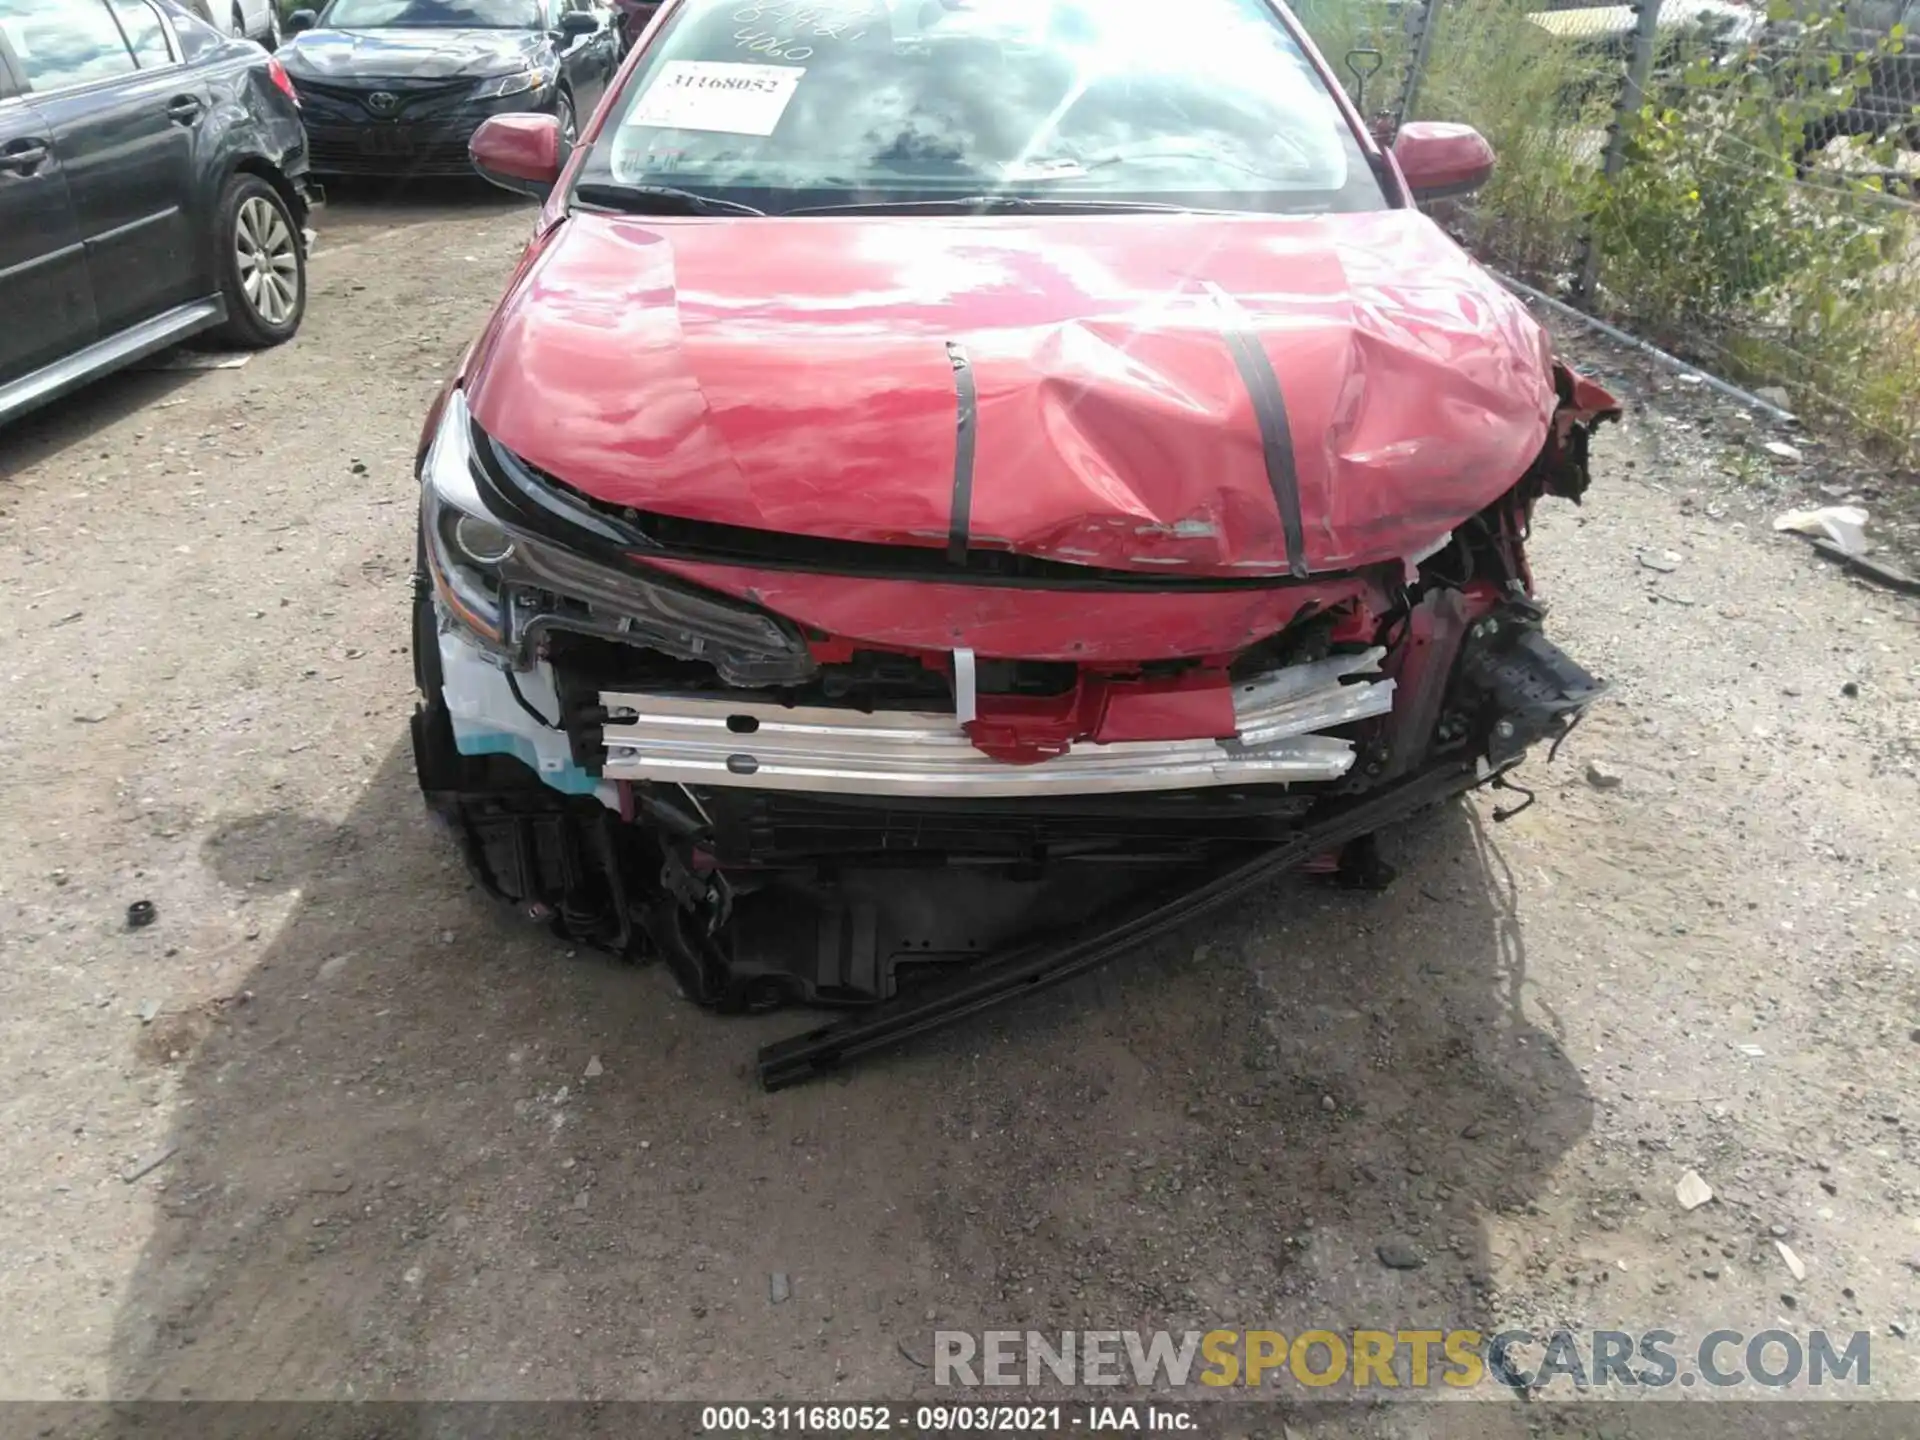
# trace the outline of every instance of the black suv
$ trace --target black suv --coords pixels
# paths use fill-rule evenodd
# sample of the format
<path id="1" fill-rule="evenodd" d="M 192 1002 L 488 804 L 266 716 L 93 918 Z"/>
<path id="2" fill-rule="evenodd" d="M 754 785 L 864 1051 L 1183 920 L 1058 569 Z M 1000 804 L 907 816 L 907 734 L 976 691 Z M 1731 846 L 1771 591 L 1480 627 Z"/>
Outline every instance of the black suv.
<path id="1" fill-rule="evenodd" d="M 235 347 L 258 348 L 283 343 L 298 330 L 306 299 L 307 144 L 291 84 L 282 68 L 257 45 L 229 38 L 166 0 L 0 0 L 0 423 L 104 373 L 204 331 Z"/>

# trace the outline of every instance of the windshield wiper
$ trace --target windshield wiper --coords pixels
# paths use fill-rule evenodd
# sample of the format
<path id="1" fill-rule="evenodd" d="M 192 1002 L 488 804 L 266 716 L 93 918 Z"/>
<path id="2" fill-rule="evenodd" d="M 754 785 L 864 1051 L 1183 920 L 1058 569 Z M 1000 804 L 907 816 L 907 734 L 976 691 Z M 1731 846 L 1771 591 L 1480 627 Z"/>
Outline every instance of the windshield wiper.
<path id="1" fill-rule="evenodd" d="M 647 184 L 627 184 L 586 182 L 575 186 L 574 198 L 587 205 L 634 214 L 722 214 L 764 216 L 766 212 L 750 205 L 675 187 Z"/>
<path id="2" fill-rule="evenodd" d="M 1119 165 L 1166 160 L 1194 160 L 1213 165 L 1221 165 L 1276 187 L 1297 189 L 1303 180 L 1299 174 L 1288 176 L 1276 175 L 1227 154 L 1179 144 L 1144 143 L 1131 147 L 1115 147 L 1090 157 L 1067 156 L 1044 158 L 1027 162 L 1037 173 L 1030 177 L 1037 180 L 1072 180 L 1093 171 Z M 1048 174 L 1049 166 L 1058 168 Z"/>
<path id="3" fill-rule="evenodd" d="M 1051 213 L 1094 212 L 1125 213 L 1190 213 L 1196 208 L 1163 202 L 1055 197 L 1034 197 L 1006 194 L 987 194 L 962 197 L 938 197 L 800 207 L 781 212 L 788 216 L 837 214 L 900 214 L 961 212 L 976 213 Z"/>

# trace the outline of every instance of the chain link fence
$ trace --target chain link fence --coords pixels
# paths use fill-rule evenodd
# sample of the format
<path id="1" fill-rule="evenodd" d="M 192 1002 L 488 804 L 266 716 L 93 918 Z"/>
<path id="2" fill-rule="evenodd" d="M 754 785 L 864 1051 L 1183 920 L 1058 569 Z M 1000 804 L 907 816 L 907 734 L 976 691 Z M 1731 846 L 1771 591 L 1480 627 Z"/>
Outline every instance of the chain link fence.
<path id="1" fill-rule="evenodd" d="M 1363 108 L 1383 137 L 1408 118 L 1459 120 L 1479 127 L 1499 156 L 1494 179 L 1473 201 L 1438 214 L 1486 263 L 1789 406 L 1810 420 L 1844 424 L 1899 463 L 1920 462 L 1920 0 L 1774 0 L 1768 9 L 1734 0 L 1655 0 L 1600 6 L 1563 0 L 1301 0 L 1299 17 L 1353 90 L 1369 68 Z"/>
<path id="2" fill-rule="evenodd" d="M 1385 136 L 1404 118 L 1417 98 L 1418 86 L 1431 66 L 1431 39 L 1437 6 L 1430 0 L 1297 0 L 1293 9 L 1322 52 L 1338 70 L 1363 114 Z"/>

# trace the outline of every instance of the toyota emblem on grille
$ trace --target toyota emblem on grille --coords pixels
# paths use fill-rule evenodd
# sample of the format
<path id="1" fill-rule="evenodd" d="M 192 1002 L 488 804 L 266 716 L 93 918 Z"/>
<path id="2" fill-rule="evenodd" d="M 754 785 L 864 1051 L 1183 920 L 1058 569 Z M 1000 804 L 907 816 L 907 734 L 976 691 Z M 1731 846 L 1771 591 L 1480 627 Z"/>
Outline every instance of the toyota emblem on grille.
<path id="1" fill-rule="evenodd" d="M 376 113 L 384 114 L 391 113 L 399 104 L 398 98 L 394 93 L 381 91 L 370 94 L 367 98 L 367 106 Z"/>

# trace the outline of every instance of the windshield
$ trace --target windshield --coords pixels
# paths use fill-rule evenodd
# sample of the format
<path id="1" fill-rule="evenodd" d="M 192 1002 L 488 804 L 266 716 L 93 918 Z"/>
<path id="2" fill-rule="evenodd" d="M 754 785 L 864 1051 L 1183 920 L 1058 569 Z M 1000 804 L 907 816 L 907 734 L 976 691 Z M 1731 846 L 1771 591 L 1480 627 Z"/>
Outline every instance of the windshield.
<path id="1" fill-rule="evenodd" d="M 473 28 L 532 29 L 543 28 L 539 0 L 335 0 L 325 12 L 321 23 L 330 28 L 349 29 L 395 28 Z"/>
<path id="2" fill-rule="evenodd" d="M 1354 134 L 1304 53 L 1265 0 L 789 0 L 683 0 L 619 96 L 579 178 L 596 186 L 673 186 L 774 211 L 984 195 L 1296 212 L 1386 208 L 1387 201 Z"/>

